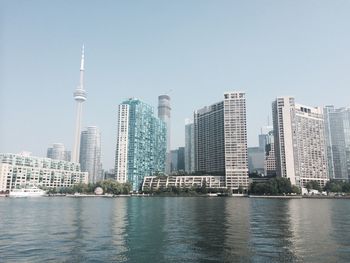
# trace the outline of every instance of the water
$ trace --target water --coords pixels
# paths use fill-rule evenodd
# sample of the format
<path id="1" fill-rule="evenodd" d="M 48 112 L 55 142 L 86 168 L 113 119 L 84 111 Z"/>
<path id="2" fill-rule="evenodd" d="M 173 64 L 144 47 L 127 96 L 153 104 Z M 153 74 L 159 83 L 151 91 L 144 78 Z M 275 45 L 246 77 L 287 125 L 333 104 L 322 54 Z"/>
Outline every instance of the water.
<path id="1" fill-rule="evenodd" d="M 237 198 L 164 198 L 159 197 L 145 198 L 58 198 L 0 199 L 0 262 L 350 262 L 350 200 L 323 200 L 309 199 L 280 200 Z"/>

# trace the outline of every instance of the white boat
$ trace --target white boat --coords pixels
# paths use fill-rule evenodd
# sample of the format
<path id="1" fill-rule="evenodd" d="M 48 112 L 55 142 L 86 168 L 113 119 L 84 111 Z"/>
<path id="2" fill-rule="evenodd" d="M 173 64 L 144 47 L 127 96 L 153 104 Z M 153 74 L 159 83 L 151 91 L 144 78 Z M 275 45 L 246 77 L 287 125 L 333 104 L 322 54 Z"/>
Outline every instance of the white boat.
<path id="1" fill-rule="evenodd" d="M 12 189 L 9 194 L 8 196 L 11 197 L 40 197 L 45 195 L 46 193 L 47 192 L 35 186 L 31 186 L 29 187 L 17 189 Z"/>

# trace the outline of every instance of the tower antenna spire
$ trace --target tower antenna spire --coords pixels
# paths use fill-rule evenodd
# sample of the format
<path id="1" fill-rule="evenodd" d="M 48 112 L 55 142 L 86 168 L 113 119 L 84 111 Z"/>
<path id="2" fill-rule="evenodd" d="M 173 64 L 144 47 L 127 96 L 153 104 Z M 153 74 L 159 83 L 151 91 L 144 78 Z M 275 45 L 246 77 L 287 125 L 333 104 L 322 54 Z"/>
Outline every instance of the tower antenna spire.
<path id="1" fill-rule="evenodd" d="M 73 95 L 75 100 L 77 103 L 76 121 L 75 126 L 75 133 L 73 150 L 72 159 L 73 162 L 79 162 L 80 148 L 81 130 L 82 110 L 83 102 L 86 100 L 87 96 L 86 92 L 84 89 L 84 55 L 85 57 L 84 50 L 84 44 L 82 47 L 82 51 L 80 69 L 80 78 L 79 85 Z"/>

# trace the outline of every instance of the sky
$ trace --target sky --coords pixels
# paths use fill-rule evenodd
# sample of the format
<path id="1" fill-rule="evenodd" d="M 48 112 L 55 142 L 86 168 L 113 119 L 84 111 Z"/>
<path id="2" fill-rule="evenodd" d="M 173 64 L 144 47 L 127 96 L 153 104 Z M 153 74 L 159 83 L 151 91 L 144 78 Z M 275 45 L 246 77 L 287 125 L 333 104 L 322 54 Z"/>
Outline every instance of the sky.
<path id="1" fill-rule="evenodd" d="M 260 127 L 266 125 L 271 115 L 271 102 L 278 96 L 294 96 L 298 103 L 313 106 L 334 105 L 338 107 L 350 105 L 350 1 L 332 0 L 254 0 L 240 1 L 177 0 L 119 1 L 93 0 L 87 1 L 51 0 L 0 0 L 0 152 L 16 153 L 25 150 L 36 156 L 45 156 L 47 148 L 53 143 L 61 142 L 70 150 L 73 144 L 76 104 L 73 98 L 73 93 L 79 82 L 81 46 L 85 44 L 85 87 L 89 96 L 83 107 L 83 127 L 94 125 L 100 127 L 102 139 L 102 158 L 104 170 L 113 168 L 115 155 L 118 104 L 128 97 L 136 97 L 154 106 L 157 113 L 157 95 L 170 92 L 172 106 L 172 149 L 184 145 L 184 119 L 193 117 L 193 111 L 202 107 L 222 100 L 224 91 L 246 91 L 247 112 L 248 146 L 257 146 Z"/>

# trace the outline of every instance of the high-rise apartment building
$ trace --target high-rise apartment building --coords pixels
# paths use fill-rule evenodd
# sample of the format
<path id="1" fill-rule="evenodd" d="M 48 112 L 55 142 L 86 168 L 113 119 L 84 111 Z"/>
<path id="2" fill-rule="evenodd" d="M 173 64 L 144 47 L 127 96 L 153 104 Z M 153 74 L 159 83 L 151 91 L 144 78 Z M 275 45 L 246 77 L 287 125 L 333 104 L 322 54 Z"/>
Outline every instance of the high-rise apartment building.
<path id="1" fill-rule="evenodd" d="M 88 182 L 88 177 L 86 172 L 81 172 L 79 163 L 68 162 L 62 160 L 58 160 L 47 158 L 33 157 L 28 154 L 16 154 L 4 153 L 0 155 L 0 191 L 9 192 L 13 189 L 23 188 L 27 185 L 34 185 L 39 187 L 50 188 L 70 187 L 75 184 L 86 183 Z"/>
<path id="2" fill-rule="evenodd" d="M 55 159 L 58 160 L 71 161 L 71 152 L 66 150 L 65 151 L 65 146 L 61 143 L 54 143 L 51 147 L 47 149 L 47 158 Z"/>
<path id="3" fill-rule="evenodd" d="M 102 176 L 101 153 L 101 136 L 98 127 L 94 126 L 90 126 L 81 132 L 80 155 L 79 159 L 82 171 L 88 172 L 88 179 L 89 183 L 95 183 L 103 179 Z"/>
<path id="4" fill-rule="evenodd" d="M 327 149 L 328 159 L 328 166 L 330 178 L 335 179 L 346 180 L 350 179 L 350 108 L 341 108 L 337 109 L 333 106 L 326 106 L 324 109 L 324 113 L 326 132 Z"/>
<path id="5" fill-rule="evenodd" d="M 185 169 L 186 173 L 193 173 L 195 170 L 195 163 L 194 134 L 194 126 L 193 122 L 187 119 L 185 121 Z"/>
<path id="6" fill-rule="evenodd" d="M 323 112 L 322 108 L 312 107 L 296 104 L 293 97 L 279 97 L 273 102 L 272 107 L 274 131 L 274 136 L 276 163 L 276 171 L 278 176 L 286 177 L 290 179 L 291 183 L 298 186 L 305 187 L 306 183 L 310 181 L 317 181 L 322 188 L 329 179 L 328 174 L 327 156 L 325 136 L 325 130 Z"/>
<path id="7" fill-rule="evenodd" d="M 248 168 L 247 145 L 246 118 L 246 108 L 245 93 L 241 92 L 226 92 L 222 101 L 196 111 L 194 115 L 195 156 L 196 160 L 195 165 L 196 171 L 213 174 L 224 175 L 225 177 L 226 186 L 231 189 L 248 188 Z"/>
<path id="8" fill-rule="evenodd" d="M 133 187 L 133 191 L 138 191 L 142 183 L 144 176 L 152 175 L 161 172 L 165 172 L 165 166 L 167 143 L 167 131 L 166 124 L 161 120 L 155 117 L 153 107 L 137 99 L 130 99 L 123 102 L 119 105 L 118 122 L 118 131 L 115 168 L 116 178 L 117 182 L 130 182 Z"/>
<path id="9" fill-rule="evenodd" d="M 167 131 L 166 144 L 166 155 L 165 172 L 169 174 L 171 170 L 171 111 L 170 96 L 168 95 L 160 95 L 158 98 L 158 118 L 164 122 L 166 126 Z"/>

